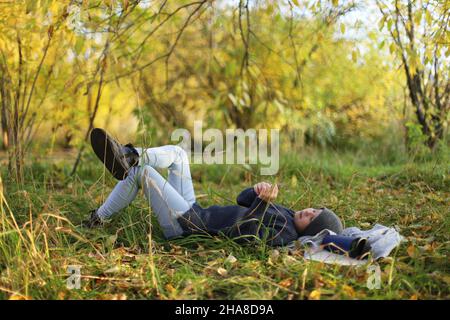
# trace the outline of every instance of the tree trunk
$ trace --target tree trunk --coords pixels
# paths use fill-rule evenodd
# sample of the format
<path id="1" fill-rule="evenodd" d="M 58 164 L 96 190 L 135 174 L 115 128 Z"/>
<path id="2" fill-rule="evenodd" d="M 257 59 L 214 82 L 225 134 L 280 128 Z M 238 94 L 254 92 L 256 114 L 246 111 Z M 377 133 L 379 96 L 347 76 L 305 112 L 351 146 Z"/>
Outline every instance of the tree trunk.
<path id="1" fill-rule="evenodd" d="M 1 121 L 2 143 L 2 147 L 0 147 L 4 150 L 7 150 L 9 146 L 9 141 L 8 126 L 6 106 L 2 103 L 1 110 L 1 115 L 0 113 Z"/>

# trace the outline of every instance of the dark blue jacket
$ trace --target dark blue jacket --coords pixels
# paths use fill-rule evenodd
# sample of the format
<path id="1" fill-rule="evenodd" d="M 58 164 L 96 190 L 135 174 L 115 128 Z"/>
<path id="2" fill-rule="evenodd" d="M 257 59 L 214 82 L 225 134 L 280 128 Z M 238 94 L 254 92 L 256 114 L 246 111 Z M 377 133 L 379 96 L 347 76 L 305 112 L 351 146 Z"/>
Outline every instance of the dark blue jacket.
<path id="1" fill-rule="evenodd" d="M 220 206 L 212 206 L 207 208 L 203 208 L 196 202 L 191 209 L 177 219 L 184 231 L 184 235 L 196 233 L 206 233 L 214 235 L 220 233 L 222 233 L 241 243 L 248 242 L 257 238 L 264 240 L 270 245 L 275 246 L 283 246 L 298 238 L 298 234 L 295 228 L 294 221 L 294 211 L 278 205 L 270 204 L 259 198 L 253 188 L 247 188 L 238 195 L 237 200 L 238 205 Z"/>

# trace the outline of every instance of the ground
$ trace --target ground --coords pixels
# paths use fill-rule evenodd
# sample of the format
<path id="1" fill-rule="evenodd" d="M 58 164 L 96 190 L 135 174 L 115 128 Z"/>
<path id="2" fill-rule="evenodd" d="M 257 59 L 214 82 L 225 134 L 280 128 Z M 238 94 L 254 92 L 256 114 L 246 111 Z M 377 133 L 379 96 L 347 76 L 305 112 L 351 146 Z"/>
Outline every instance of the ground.
<path id="1" fill-rule="evenodd" d="M 86 155 L 76 177 L 69 177 L 72 162 L 69 157 L 51 162 L 38 158 L 26 167 L 26 183 L 21 186 L 8 181 L 6 169 L 2 164 L 3 187 L 5 200 L 2 204 L 0 224 L 0 298 L 7 299 L 213 299 L 448 299 L 450 283 L 449 266 L 449 209 L 450 193 L 449 170 L 447 163 L 432 162 L 389 164 L 360 163 L 352 156 L 321 154 L 307 160 L 294 156 L 283 158 L 277 180 L 280 186 L 278 203 L 298 209 L 325 205 L 343 218 L 346 227 L 355 226 L 366 229 L 377 223 L 398 228 L 406 240 L 387 258 L 358 268 L 328 265 L 304 260 L 301 250 L 290 253 L 258 243 L 247 246 L 239 246 L 229 239 L 219 237 L 195 236 L 169 241 L 164 240 L 142 193 L 130 207 L 117 214 L 104 229 L 87 230 L 78 225 L 91 209 L 98 207 L 116 183 L 94 158 Z M 197 166 L 192 169 L 198 202 L 203 205 L 234 203 L 239 191 L 259 181 L 275 179 L 258 176 L 255 169 L 232 166 Z M 381 289 L 367 289 L 368 266 L 378 264 L 382 272 Z M 81 266 L 81 289 L 67 289 L 67 267 L 71 265 Z"/>

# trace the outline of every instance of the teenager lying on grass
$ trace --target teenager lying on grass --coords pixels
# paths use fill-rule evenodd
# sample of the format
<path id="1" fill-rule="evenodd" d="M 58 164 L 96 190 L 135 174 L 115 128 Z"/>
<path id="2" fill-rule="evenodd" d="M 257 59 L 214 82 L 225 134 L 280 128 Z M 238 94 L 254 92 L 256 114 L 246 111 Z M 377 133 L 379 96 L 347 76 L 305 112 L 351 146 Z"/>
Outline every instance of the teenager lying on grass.
<path id="1" fill-rule="evenodd" d="M 166 240 L 196 233 L 203 233 L 214 235 L 221 233 L 241 243 L 250 241 L 257 238 L 262 239 L 272 246 L 285 246 L 301 236 L 315 235 L 326 228 L 338 234 L 344 229 L 340 220 L 335 213 L 326 208 L 315 209 L 311 208 L 295 211 L 273 203 L 278 194 L 278 187 L 264 181 L 242 191 L 237 198 L 237 205 L 201 207 L 196 201 L 187 153 L 180 147 L 172 145 L 144 149 L 134 148 L 132 144 L 122 145 L 101 129 L 97 128 L 91 132 L 91 143 L 95 153 L 114 177 L 120 180 L 101 207 L 91 212 L 89 218 L 82 224 L 89 228 L 100 226 L 115 213 L 128 206 L 135 198 L 140 188 L 142 188 L 161 227 Z M 168 168 L 168 180 L 161 176 L 155 168 Z"/>

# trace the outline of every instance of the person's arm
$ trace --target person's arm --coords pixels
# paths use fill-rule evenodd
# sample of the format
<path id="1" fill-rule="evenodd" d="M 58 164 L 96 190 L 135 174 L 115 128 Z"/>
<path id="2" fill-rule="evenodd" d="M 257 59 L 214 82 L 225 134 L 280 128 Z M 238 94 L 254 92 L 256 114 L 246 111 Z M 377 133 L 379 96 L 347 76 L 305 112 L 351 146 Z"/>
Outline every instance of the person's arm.
<path id="1" fill-rule="evenodd" d="M 252 187 L 244 190 L 238 195 L 237 200 L 237 204 L 246 207 L 250 207 L 256 198 L 261 194 L 261 197 L 266 197 L 266 200 L 273 200 L 275 199 L 278 192 L 278 188 L 277 185 L 273 186 L 269 183 L 265 182 L 259 182 Z M 275 197 L 274 197 L 269 193 L 274 193 Z M 267 193 L 267 195 L 263 195 Z"/>
<path id="2" fill-rule="evenodd" d="M 257 196 L 258 196 L 254 189 L 254 187 L 249 187 L 244 190 L 238 195 L 236 200 L 237 204 L 248 208 L 249 207 L 250 207 Z"/>
<path id="3" fill-rule="evenodd" d="M 298 234 L 293 225 L 288 224 L 286 219 L 281 215 L 272 215 L 273 220 L 267 224 L 262 224 L 262 218 L 266 212 L 267 209 L 271 204 L 257 196 L 250 207 L 249 207 L 245 216 L 240 223 L 238 223 L 231 229 L 231 237 L 239 237 L 242 242 L 250 241 L 255 237 L 262 239 L 265 239 L 270 246 L 283 246 L 288 244 L 298 238 Z"/>
<path id="4" fill-rule="evenodd" d="M 277 184 L 273 186 L 267 183 L 263 182 L 264 183 L 259 183 L 254 186 L 254 191 L 257 196 L 253 198 L 253 201 L 249 207 L 246 217 L 261 217 L 266 211 L 269 205 L 269 203 L 274 201 L 277 197 L 278 193 L 278 189 Z"/>

